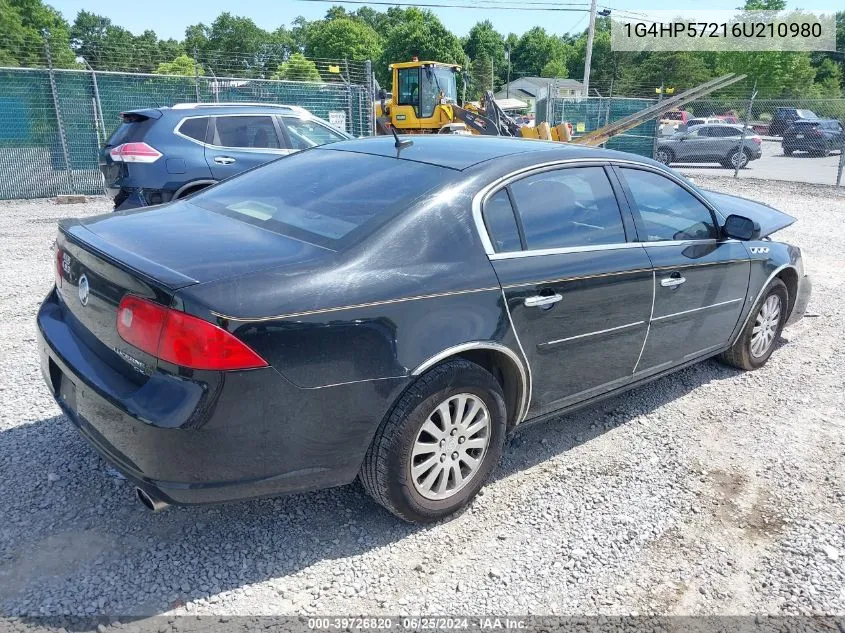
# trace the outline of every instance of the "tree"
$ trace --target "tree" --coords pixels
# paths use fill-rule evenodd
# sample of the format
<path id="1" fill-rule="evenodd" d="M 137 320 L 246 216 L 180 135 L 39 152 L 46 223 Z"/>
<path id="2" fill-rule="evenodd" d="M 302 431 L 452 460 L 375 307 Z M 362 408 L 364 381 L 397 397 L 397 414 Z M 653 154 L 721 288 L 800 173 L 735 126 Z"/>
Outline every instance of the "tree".
<path id="1" fill-rule="evenodd" d="M 185 76 L 204 75 L 204 71 L 201 66 L 198 66 L 195 59 L 185 54 L 181 54 L 169 62 L 163 62 L 158 65 L 154 72 L 157 74 L 176 75 Z"/>
<path id="2" fill-rule="evenodd" d="M 377 76 L 383 85 L 389 84 L 388 65 L 395 62 L 409 61 L 415 56 L 422 60 L 438 61 L 448 63 L 463 64 L 465 60 L 463 49 L 457 37 L 448 30 L 432 12 L 412 7 L 404 10 L 405 20 L 393 27 L 389 31 L 381 58 L 381 62 L 377 67 Z M 397 8 L 391 7 L 388 14 Z"/>
<path id="3" fill-rule="evenodd" d="M 463 42 L 464 51 L 469 59 L 476 60 L 482 53 L 492 60 L 497 86 L 505 83 L 507 76 L 507 62 L 505 54 L 505 38 L 493 28 L 492 24 L 488 19 L 474 25 Z"/>
<path id="4" fill-rule="evenodd" d="M 640 53 L 638 61 L 620 80 L 620 93 L 630 96 L 641 96 L 654 98 L 656 89 L 662 85 L 675 88 L 675 94 L 704 82 L 713 77 L 713 71 L 705 62 L 700 53 L 685 51 L 675 51 L 671 52 Z"/>
<path id="5" fill-rule="evenodd" d="M 553 59 L 546 64 L 541 71 L 540 76 L 546 78 L 566 78 L 568 73 L 566 63 L 559 59 Z"/>
<path id="6" fill-rule="evenodd" d="M 285 59 L 290 51 L 292 44 L 289 34 L 283 29 L 270 33 L 259 27 L 250 18 L 235 16 L 228 12 L 224 12 L 217 17 L 210 27 L 200 23 L 187 28 L 184 44 L 187 54 L 194 54 L 195 50 L 200 63 L 207 66 L 217 76 L 265 77 Z"/>
<path id="7" fill-rule="evenodd" d="M 484 92 L 492 89 L 493 77 L 493 70 L 491 67 L 491 58 L 483 48 L 478 51 L 476 58 L 473 59 L 470 65 L 470 78 L 468 92 L 469 98 L 476 100 L 481 98 Z"/>
<path id="8" fill-rule="evenodd" d="M 39 0 L 0 0 L 0 57 L 6 65 L 32 67 L 46 67 L 44 44 L 45 37 L 49 42 L 53 66 L 59 68 L 76 67 L 75 56 L 70 46 L 70 28 L 67 22 L 56 10 Z"/>
<path id="9" fill-rule="evenodd" d="M 298 81 L 303 81 L 320 82 L 322 79 L 315 64 L 300 53 L 293 53 L 288 60 L 280 65 L 277 72 L 272 75 L 271 79 Z"/>
<path id="10" fill-rule="evenodd" d="M 381 53 L 381 48 L 378 34 L 368 24 L 346 17 L 314 23 L 308 30 L 306 36 L 306 56 L 313 58 L 336 60 L 346 59 L 358 61 L 377 59 Z"/>
<path id="11" fill-rule="evenodd" d="M 512 62 L 513 68 L 517 75 L 540 76 L 543 69 L 549 62 L 556 60 L 565 63 L 567 56 L 567 46 L 561 39 L 549 34 L 541 27 L 535 27 L 522 35 L 512 52 Z"/>

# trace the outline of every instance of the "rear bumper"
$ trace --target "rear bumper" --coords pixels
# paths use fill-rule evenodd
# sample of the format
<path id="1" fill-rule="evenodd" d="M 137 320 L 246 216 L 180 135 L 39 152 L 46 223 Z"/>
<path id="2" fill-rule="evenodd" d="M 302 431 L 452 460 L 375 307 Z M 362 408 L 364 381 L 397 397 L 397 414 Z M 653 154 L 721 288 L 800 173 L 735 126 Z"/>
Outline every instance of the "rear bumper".
<path id="1" fill-rule="evenodd" d="M 828 143 L 823 138 L 810 140 L 806 139 L 795 140 L 797 139 L 784 140 L 781 147 L 785 150 L 814 152 L 825 151 L 829 149 Z"/>
<path id="2" fill-rule="evenodd" d="M 810 277 L 806 275 L 798 279 L 798 287 L 796 295 L 796 299 L 789 317 L 786 323 L 787 326 L 792 324 L 802 319 L 806 311 L 812 292 L 812 283 Z"/>
<path id="3" fill-rule="evenodd" d="M 346 484 L 354 480 L 372 436 L 403 381 L 371 381 L 318 389 L 301 389 L 288 382 L 273 367 L 239 372 L 195 372 L 193 377 L 178 377 L 158 371 L 149 377 L 118 365 L 108 356 L 110 350 L 96 348 L 98 342 L 79 335 L 53 290 L 38 310 L 38 343 L 42 372 L 49 389 L 67 417 L 100 453 L 137 486 L 173 505 L 210 503 L 304 491 Z"/>

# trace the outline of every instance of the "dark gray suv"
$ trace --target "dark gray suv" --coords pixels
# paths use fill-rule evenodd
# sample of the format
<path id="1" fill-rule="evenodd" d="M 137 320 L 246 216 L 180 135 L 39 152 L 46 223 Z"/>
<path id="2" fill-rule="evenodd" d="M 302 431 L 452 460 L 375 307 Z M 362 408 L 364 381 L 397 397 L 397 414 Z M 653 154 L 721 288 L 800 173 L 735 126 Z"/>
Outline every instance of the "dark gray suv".
<path id="1" fill-rule="evenodd" d="M 219 181 L 284 155 L 314 146 L 352 138 L 350 135 L 298 106 L 266 104 L 232 103 L 201 104 L 185 103 L 167 107 L 134 110 L 122 113 L 122 122 L 101 150 L 99 160 L 107 190 L 114 199 L 116 210 L 159 204 L 184 197 Z"/>

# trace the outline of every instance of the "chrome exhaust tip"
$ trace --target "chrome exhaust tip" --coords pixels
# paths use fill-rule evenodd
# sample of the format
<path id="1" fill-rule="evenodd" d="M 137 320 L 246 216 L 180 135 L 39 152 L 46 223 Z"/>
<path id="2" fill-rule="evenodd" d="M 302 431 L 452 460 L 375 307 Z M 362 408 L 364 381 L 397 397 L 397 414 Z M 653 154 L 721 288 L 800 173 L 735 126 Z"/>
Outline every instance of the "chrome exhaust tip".
<path id="1" fill-rule="evenodd" d="M 161 511 L 169 507 L 168 503 L 151 495 L 145 491 L 139 488 L 136 488 L 136 496 L 139 502 L 150 511 L 155 512 Z"/>

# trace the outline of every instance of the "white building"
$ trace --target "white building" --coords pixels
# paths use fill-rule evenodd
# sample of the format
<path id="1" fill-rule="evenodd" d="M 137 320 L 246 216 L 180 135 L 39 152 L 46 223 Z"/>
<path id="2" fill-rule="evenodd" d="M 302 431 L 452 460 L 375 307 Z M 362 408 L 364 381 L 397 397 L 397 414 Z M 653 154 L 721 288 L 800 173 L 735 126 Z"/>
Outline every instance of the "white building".
<path id="1" fill-rule="evenodd" d="M 521 77 L 510 82 L 493 96 L 497 99 L 515 98 L 527 102 L 530 111 L 534 113 L 536 100 L 547 98 L 550 85 L 556 93 L 554 97 L 563 98 L 581 99 L 584 95 L 584 87 L 582 83 L 573 79 L 568 79 L 533 77 Z"/>

